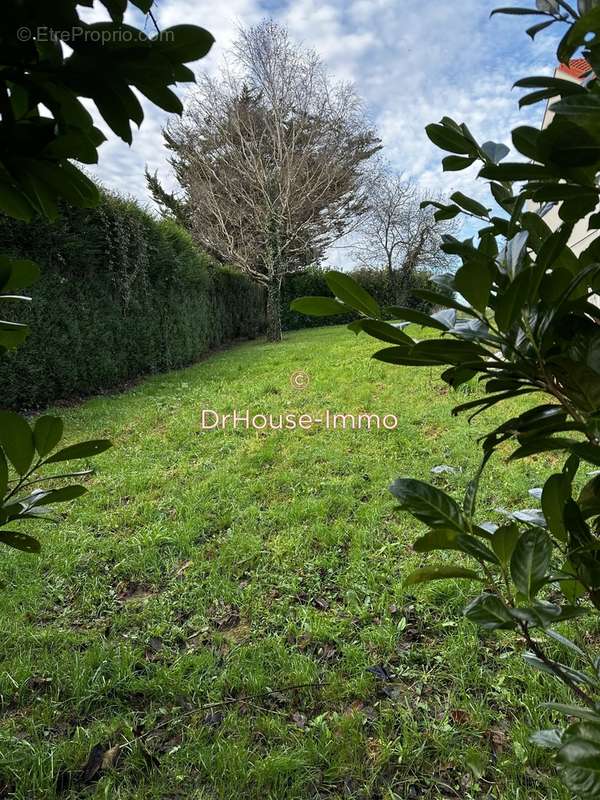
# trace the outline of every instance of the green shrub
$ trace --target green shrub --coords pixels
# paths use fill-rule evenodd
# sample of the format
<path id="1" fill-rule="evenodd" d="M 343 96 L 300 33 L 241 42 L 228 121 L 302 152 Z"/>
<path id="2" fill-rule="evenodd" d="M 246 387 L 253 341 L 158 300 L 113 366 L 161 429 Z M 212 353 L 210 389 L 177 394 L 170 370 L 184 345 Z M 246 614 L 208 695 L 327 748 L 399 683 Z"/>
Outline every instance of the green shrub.
<path id="1" fill-rule="evenodd" d="M 90 210 L 67 207 L 55 222 L 39 219 L 29 225 L 0 216 L 0 237 L 5 251 L 13 256 L 32 258 L 42 266 L 42 277 L 32 290 L 32 303 L 20 316 L 33 330 L 24 345 L 0 362 L 4 407 L 45 405 L 61 398 L 101 391 L 143 374 L 174 368 L 192 362 L 211 348 L 238 337 L 254 337 L 264 328 L 264 299 L 261 291 L 243 276 L 213 265 L 208 257 L 197 250 L 188 235 L 170 221 L 156 221 L 132 202 L 106 195 L 99 206 Z"/>
<path id="2" fill-rule="evenodd" d="M 431 200 L 438 222 L 465 213 L 482 224 L 477 236 L 461 241 L 452 236 L 443 236 L 442 251 L 461 260 L 458 271 L 435 277 L 435 288 L 420 294 L 443 308 L 432 316 L 401 307 L 393 310 L 398 324 L 388 322 L 391 313 L 349 276 L 331 271 L 326 278 L 331 297 L 303 297 L 293 303 L 297 311 L 314 315 L 360 313 L 350 327 L 385 343 L 372 357 L 387 364 L 442 369 L 441 379 L 454 389 L 477 379 L 482 391 L 454 408 L 452 413 L 469 412 L 469 420 L 494 407 L 497 417 L 481 437 L 481 462 L 459 499 L 434 484 L 402 475 L 389 487 L 400 508 L 424 526 L 413 547 L 424 563 L 405 578 L 405 586 L 452 578 L 470 581 L 474 591 L 462 613 L 488 636 L 495 631 L 512 631 L 515 645 L 525 643 L 525 663 L 568 687 L 574 704 L 564 704 L 548 683 L 548 728 L 532 734 L 532 743 L 555 751 L 555 761 L 571 797 L 600 798 L 600 657 L 596 633 L 600 604 L 600 310 L 596 304 L 600 286 L 600 181 L 600 0 L 579 0 L 575 8 L 564 0 L 537 0 L 534 7 L 508 7 L 493 13 L 547 17 L 527 30 L 531 37 L 553 25 L 569 25 L 557 49 L 557 60 L 568 66 L 574 54 L 586 58 L 590 72 L 581 84 L 541 74 L 519 80 L 517 87 L 536 90 L 521 98 L 521 106 L 549 100 L 553 120 L 542 131 L 524 125 L 511 131 L 516 157 L 504 143 L 478 142 L 467 127 L 446 116 L 425 129 L 430 140 L 447 153 L 442 163 L 445 170 L 455 172 L 479 163 L 478 177 L 487 181 L 492 197 L 485 203 L 456 191 L 447 205 Z M 490 459 L 501 457 L 507 462 L 552 454 L 543 486 L 531 487 L 529 509 L 495 509 L 496 520 L 477 506 L 480 480 Z M 437 333 L 420 341 L 409 336 L 402 324 L 414 322 Z M 530 404 L 516 416 L 512 400 L 526 395 Z M 578 253 L 569 245 L 575 237 L 586 244 Z M 491 645 L 482 638 L 482 657 L 487 658 Z M 546 214 L 555 205 L 557 217 Z"/>
<path id="3" fill-rule="evenodd" d="M 287 275 L 283 282 L 282 289 L 282 330 L 293 330 L 310 327 L 348 323 L 357 318 L 352 314 L 334 317 L 309 317 L 294 310 L 289 306 L 299 296 L 332 296 L 326 281 L 327 270 L 312 268 L 299 273 Z M 361 268 L 349 273 L 383 306 L 394 305 L 394 293 L 389 283 L 387 274 L 382 270 Z M 411 290 L 426 288 L 430 285 L 429 275 L 424 272 L 418 272 L 413 277 Z M 411 308 L 426 311 L 431 310 L 431 305 L 411 294 L 408 304 Z"/>

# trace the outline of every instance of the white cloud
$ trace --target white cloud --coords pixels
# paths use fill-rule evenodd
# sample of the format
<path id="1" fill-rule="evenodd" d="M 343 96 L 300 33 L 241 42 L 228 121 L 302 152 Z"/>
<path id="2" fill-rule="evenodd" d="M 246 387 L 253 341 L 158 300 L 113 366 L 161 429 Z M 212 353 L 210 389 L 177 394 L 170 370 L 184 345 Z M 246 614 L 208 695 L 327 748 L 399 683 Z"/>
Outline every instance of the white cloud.
<path id="1" fill-rule="evenodd" d="M 265 5 L 271 0 L 233 0 L 219 4 L 202 0 L 160 0 L 156 14 L 161 28 L 180 23 L 200 24 L 212 31 L 217 41 L 210 55 L 195 66 L 199 70 L 215 71 L 241 25 L 249 25 L 270 14 L 288 26 L 293 37 L 318 51 L 337 78 L 354 80 L 385 146 L 385 154 L 397 169 L 419 181 L 428 190 L 447 194 L 457 189 L 481 197 L 486 187 L 473 185 L 473 171 L 442 174 L 440 164 L 443 154 L 431 144 L 424 133 L 425 125 L 447 115 L 467 123 L 478 139 L 502 141 L 510 146 L 509 130 L 519 124 L 538 124 L 542 109 L 537 106 L 519 113 L 517 92 L 510 92 L 513 82 L 524 75 L 550 71 L 554 64 L 553 40 L 542 33 L 533 45 L 524 34 L 523 17 L 488 17 L 498 0 L 434 0 L 428 3 L 411 0 L 281 0 L 275 10 Z M 160 131 L 168 116 L 143 102 L 146 118 L 130 149 L 111 134 L 101 149 L 101 160 L 95 173 L 110 187 L 148 201 L 143 173 L 146 164 L 168 181 L 169 169 Z"/>

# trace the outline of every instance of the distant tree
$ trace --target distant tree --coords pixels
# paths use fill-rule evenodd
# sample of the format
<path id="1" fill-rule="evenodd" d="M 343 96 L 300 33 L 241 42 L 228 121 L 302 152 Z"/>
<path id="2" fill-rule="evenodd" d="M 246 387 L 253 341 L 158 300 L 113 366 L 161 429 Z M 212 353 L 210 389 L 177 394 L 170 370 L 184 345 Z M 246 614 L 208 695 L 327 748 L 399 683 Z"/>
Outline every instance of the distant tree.
<path id="1" fill-rule="evenodd" d="M 242 270 L 267 289 L 268 339 L 281 340 L 280 300 L 281 280 L 287 274 L 319 262 L 330 245 L 346 233 L 367 209 L 364 164 L 379 148 L 378 138 L 368 124 L 352 85 L 333 83 L 317 54 L 292 43 L 285 28 L 267 20 L 255 27 L 243 30 L 232 52 L 230 61 L 217 78 L 202 77 L 183 118 L 169 125 L 164 133 L 167 146 L 174 154 L 171 162 L 182 191 L 180 196 L 167 194 L 151 175 L 148 187 L 161 208 L 185 220 L 196 242 L 214 256 Z"/>
<path id="2" fill-rule="evenodd" d="M 433 210 L 429 207 L 421 208 L 421 202 L 431 198 L 419 190 L 415 183 L 392 171 L 387 164 L 381 162 L 373 172 L 369 184 L 369 209 L 361 219 L 354 255 L 362 266 L 386 269 L 395 300 L 398 305 L 405 305 L 415 271 L 423 267 L 429 272 L 436 272 L 448 267 L 453 260 L 440 249 L 443 234 L 453 232 L 454 224 L 446 222 L 436 222 Z"/>

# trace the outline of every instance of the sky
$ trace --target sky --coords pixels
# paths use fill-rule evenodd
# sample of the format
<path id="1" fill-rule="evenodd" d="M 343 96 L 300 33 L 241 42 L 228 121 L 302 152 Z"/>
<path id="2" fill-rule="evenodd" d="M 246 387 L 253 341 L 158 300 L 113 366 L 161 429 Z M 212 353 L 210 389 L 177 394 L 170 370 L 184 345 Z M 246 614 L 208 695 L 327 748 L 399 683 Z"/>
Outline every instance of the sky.
<path id="1" fill-rule="evenodd" d="M 217 41 L 207 57 L 191 66 L 197 72 L 216 73 L 240 26 L 249 26 L 267 17 L 287 26 L 293 38 L 317 51 L 335 78 L 353 81 L 364 104 L 365 113 L 376 128 L 384 146 L 383 154 L 397 171 L 416 181 L 426 191 L 448 195 L 457 190 L 478 198 L 486 197 L 485 185 L 474 184 L 475 168 L 459 173 L 442 173 L 440 162 L 443 155 L 426 137 L 424 127 L 447 114 L 459 122 L 466 122 L 479 141 L 494 140 L 510 144 L 510 130 L 520 124 L 541 124 L 542 105 L 518 111 L 519 90 L 510 90 L 515 80 L 529 75 L 550 74 L 554 68 L 558 26 L 540 34 L 533 43 L 524 29 L 540 19 L 535 17 L 490 15 L 491 9 L 507 3 L 496 0 L 220 0 L 157 0 L 155 15 L 161 30 L 178 23 L 194 23 L 209 29 Z M 144 170 L 156 171 L 167 188 L 175 188 L 161 132 L 169 116 L 144 100 L 145 118 L 130 147 L 117 139 L 101 120 L 96 123 L 109 137 L 100 150 L 100 162 L 91 171 L 107 188 L 136 197 L 143 205 L 152 206 L 145 184 Z M 99 7 L 85 15 L 89 19 L 103 19 L 107 14 Z M 144 20 L 138 14 L 126 20 L 143 28 Z M 533 0 L 513 0 L 512 5 L 533 6 Z M 178 92 L 185 101 L 187 87 Z M 333 253 L 333 262 L 344 257 Z"/>

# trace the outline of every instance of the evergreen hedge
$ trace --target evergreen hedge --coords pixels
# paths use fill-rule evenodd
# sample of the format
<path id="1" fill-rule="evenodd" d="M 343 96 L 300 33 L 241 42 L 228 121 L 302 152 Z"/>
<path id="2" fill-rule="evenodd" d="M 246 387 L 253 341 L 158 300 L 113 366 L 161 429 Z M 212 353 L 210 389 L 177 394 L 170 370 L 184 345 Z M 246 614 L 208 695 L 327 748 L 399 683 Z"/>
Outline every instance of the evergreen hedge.
<path id="1" fill-rule="evenodd" d="M 310 317 L 291 310 L 290 303 L 295 299 L 306 296 L 332 296 L 325 279 L 326 271 L 319 268 L 311 268 L 304 271 L 286 276 L 282 285 L 282 330 L 291 330 L 328 325 L 338 325 L 351 322 L 358 317 L 356 315 L 325 317 Z M 396 304 L 395 295 L 385 271 L 365 268 L 352 271 L 348 273 L 376 299 L 381 306 L 391 306 Z M 411 283 L 411 289 L 422 288 L 430 288 L 430 277 L 425 271 L 414 273 Z M 406 304 L 410 307 L 427 312 L 431 310 L 431 305 L 410 295 Z"/>
<path id="2" fill-rule="evenodd" d="M 171 369 L 193 362 L 213 347 L 238 338 L 252 338 L 263 333 L 265 325 L 265 292 L 240 273 L 219 266 L 195 247 L 187 233 L 173 222 L 156 220 L 132 201 L 106 194 L 98 207 L 89 210 L 65 206 L 58 221 L 37 220 L 26 225 L 0 214 L 0 250 L 10 257 L 31 259 L 39 263 L 43 277 L 31 287 L 32 303 L 19 308 L 19 320 L 30 324 L 31 332 L 26 343 L 0 360 L 1 407 L 7 408 L 35 408 L 60 400 L 105 391 L 141 375 Z M 300 296 L 329 294 L 322 270 L 317 268 L 287 276 L 282 288 L 282 314 L 284 330 L 348 322 L 354 318 L 312 318 L 291 311 L 290 302 Z M 385 272 L 362 269 L 351 274 L 384 305 L 394 303 Z M 418 275 L 416 281 L 425 284 L 428 276 Z"/>
<path id="3" fill-rule="evenodd" d="M 214 265 L 194 247 L 188 235 L 172 222 L 155 220 L 132 202 L 107 195 L 95 209 L 65 208 L 58 221 L 52 223 L 41 219 L 27 225 L 0 216 L 0 250 L 9 256 L 34 259 L 42 268 L 42 279 L 31 288 L 32 303 L 19 308 L 19 320 L 30 323 L 31 333 L 25 344 L 0 361 L 0 381 L 3 408 L 41 406 L 59 399 L 102 391 L 144 374 L 174 368 L 193 362 L 211 348 L 240 337 L 255 337 L 264 329 L 264 299 L 262 291 L 242 275 Z"/>

